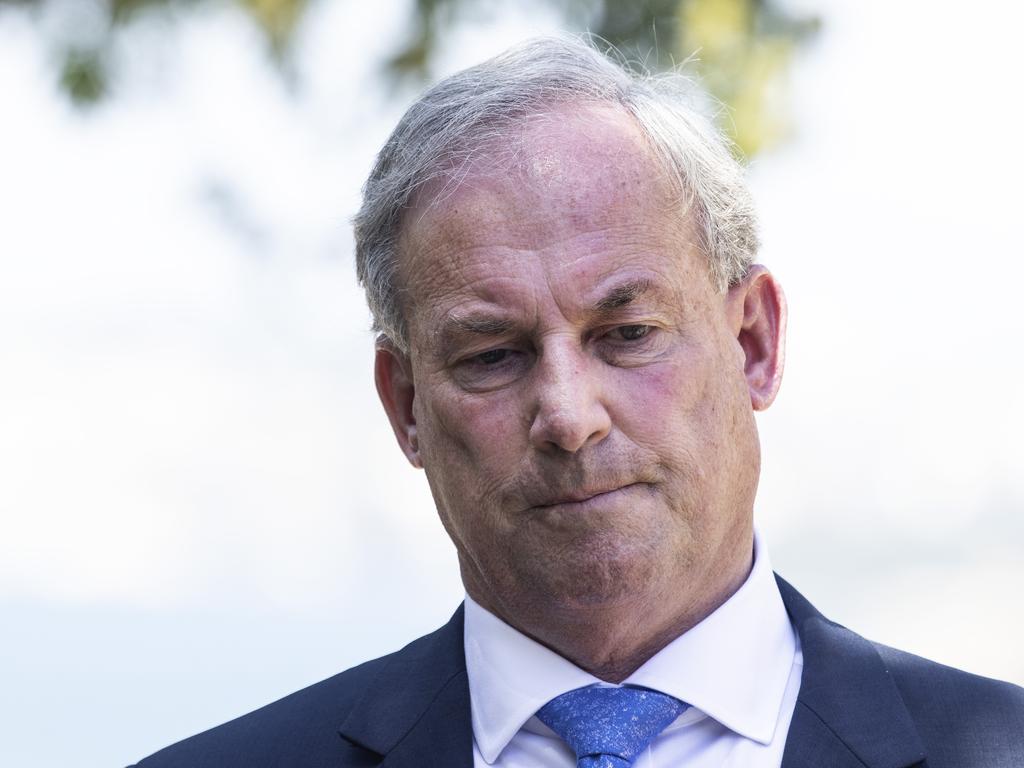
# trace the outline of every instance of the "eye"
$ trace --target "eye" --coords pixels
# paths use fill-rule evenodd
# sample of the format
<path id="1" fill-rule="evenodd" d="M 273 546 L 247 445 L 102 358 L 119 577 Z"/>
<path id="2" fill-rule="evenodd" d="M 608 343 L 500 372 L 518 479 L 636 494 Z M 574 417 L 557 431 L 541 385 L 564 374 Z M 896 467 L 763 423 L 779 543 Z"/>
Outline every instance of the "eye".
<path id="1" fill-rule="evenodd" d="M 594 350 L 605 362 L 616 367 L 631 368 L 645 365 L 657 361 L 662 358 L 671 341 L 671 335 L 665 332 L 665 325 L 656 321 L 651 323 L 631 323 L 611 326 L 601 330 L 595 340 L 596 344 Z"/>
<path id="2" fill-rule="evenodd" d="M 450 369 L 453 380 L 466 390 L 472 392 L 485 392 L 502 388 L 516 381 L 528 370 L 532 357 L 529 351 L 514 347 L 494 348 L 470 355 L 454 363 Z"/>
<path id="3" fill-rule="evenodd" d="M 634 341 L 639 340 L 647 336 L 652 329 L 652 326 L 641 324 L 634 324 L 616 327 L 611 333 L 617 336 L 624 341 Z"/>
<path id="4" fill-rule="evenodd" d="M 473 359 L 474 360 L 484 365 L 495 365 L 506 360 L 510 351 L 506 349 L 499 349 L 501 348 L 486 351 L 475 356 Z"/>

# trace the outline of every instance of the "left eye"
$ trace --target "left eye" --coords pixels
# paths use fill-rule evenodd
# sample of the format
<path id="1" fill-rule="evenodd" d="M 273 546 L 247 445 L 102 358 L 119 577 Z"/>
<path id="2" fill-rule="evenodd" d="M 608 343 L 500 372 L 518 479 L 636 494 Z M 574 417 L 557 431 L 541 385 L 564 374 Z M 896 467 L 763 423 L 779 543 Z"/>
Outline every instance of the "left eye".
<path id="1" fill-rule="evenodd" d="M 616 327 L 612 332 L 624 341 L 633 341 L 641 339 L 650 333 L 652 327 L 649 325 L 635 324 Z"/>
<path id="2" fill-rule="evenodd" d="M 494 365 L 505 361 L 509 354 L 509 350 L 505 349 L 495 349 L 486 351 L 475 356 L 474 360 L 486 365 Z"/>

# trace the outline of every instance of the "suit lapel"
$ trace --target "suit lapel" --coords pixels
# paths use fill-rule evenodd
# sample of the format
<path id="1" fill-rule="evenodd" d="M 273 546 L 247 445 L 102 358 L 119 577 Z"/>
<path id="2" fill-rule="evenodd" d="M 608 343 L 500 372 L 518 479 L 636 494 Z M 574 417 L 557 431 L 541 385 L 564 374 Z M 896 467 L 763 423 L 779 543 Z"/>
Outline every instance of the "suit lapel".
<path id="1" fill-rule="evenodd" d="M 473 740 L 467 679 L 464 671 L 440 691 L 438 695 L 417 722 L 386 756 L 379 768 L 422 768 L 426 765 L 435 765 L 456 768 L 473 768 Z"/>
<path id="2" fill-rule="evenodd" d="M 424 765 L 442 765 L 448 768 L 472 768 L 473 743 L 468 682 L 464 660 L 463 611 L 461 605 L 449 622 L 439 630 L 414 642 L 391 657 L 372 685 L 338 729 L 341 736 L 362 749 L 382 756 L 381 768 L 420 768 Z"/>
<path id="3" fill-rule="evenodd" d="M 880 656 L 868 641 L 823 617 L 789 584 L 777 577 L 783 599 L 800 639 L 804 662 L 800 691 L 787 739 L 782 768 L 907 768 L 924 761 L 924 749 L 900 695 Z M 461 606 L 446 626 L 406 647 L 388 660 L 373 684 L 339 728 L 339 733 L 351 743 L 381 757 L 380 768 L 418 768 L 426 764 L 457 768 L 473 768 L 472 730 L 463 641 L 463 610 Z"/>
<path id="4" fill-rule="evenodd" d="M 824 765 L 837 767 L 904 768 L 921 763 L 925 758 L 923 746 L 901 696 L 879 655 L 871 643 L 852 632 L 825 619 L 789 584 L 777 577 L 783 599 L 800 639 L 804 663 L 800 691 L 787 739 L 782 768 L 819 768 Z"/>
<path id="5" fill-rule="evenodd" d="M 798 700 L 787 736 L 782 768 L 864 768 L 865 764 L 851 750 L 834 731 L 819 718 L 815 713 Z"/>

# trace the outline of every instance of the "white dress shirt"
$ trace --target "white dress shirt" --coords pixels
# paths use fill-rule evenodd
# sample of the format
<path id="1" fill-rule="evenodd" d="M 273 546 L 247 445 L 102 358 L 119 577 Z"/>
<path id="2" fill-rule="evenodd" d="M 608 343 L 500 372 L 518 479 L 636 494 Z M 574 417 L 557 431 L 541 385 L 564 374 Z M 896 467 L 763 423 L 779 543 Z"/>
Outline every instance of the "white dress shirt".
<path id="1" fill-rule="evenodd" d="M 726 602 L 704 620 L 666 646 L 631 675 L 624 683 L 652 688 L 671 695 L 691 705 L 635 761 L 634 768 L 779 768 L 801 678 L 802 656 L 759 535 L 755 534 L 754 565 L 745 583 Z M 576 758 L 562 739 L 535 717 L 536 711 L 551 699 L 572 689 L 603 682 L 500 620 L 467 597 L 465 603 L 465 652 L 471 700 L 475 768 L 575 768 Z"/>

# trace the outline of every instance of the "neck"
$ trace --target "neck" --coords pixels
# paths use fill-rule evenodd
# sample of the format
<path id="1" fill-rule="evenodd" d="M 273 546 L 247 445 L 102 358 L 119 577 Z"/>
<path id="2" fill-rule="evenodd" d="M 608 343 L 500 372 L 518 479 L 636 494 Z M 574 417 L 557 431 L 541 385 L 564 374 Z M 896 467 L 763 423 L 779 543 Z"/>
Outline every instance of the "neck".
<path id="1" fill-rule="evenodd" d="M 671 642 L 703 620 L 737 591 L 749 574 L 753 560 L 749 558 L 737 567 L 696 580 L 705 588 L 692 590 L 681 596 L 678 586 L 664 594 L 656 592 L 609 604 L 579 606 L 553 603 L 547 595 L 523 601 L 497 600 L 485 590 L 480 590 L 464 576 L 468 593 L 478 604 L 510 625 L 599 679 L 610 683 L 620 683 Z"/>

